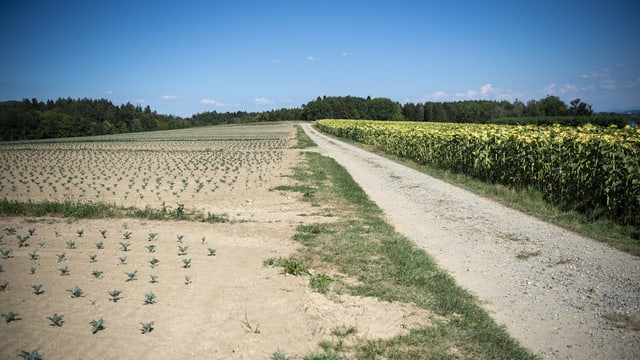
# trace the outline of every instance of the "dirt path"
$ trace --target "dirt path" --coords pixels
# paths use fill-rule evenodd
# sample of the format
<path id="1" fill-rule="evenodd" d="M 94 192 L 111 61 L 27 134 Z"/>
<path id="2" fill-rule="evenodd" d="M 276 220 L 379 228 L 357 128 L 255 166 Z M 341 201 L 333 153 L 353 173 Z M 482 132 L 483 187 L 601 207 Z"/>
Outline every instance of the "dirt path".
<path id="1" fill-rule="evenodd" d="M 606 320 L 613 317 L 640 316 L 640 259 L 518 212 L 376 155 L 327 137 L 305 123 L 304 130 L 318 144 L 320 152 L 333 158 L 346 168 L 353 178 L 384 211 L 397 230 L 415 241 L 418 246 L 424 249 L 464 287 L 474 293 L 499 324 L 504 324 L 510 333 L 533 351 L 545 358 L 570 359 L 623 359 L 640 358 L 640 329 L 625 322 Z"/>

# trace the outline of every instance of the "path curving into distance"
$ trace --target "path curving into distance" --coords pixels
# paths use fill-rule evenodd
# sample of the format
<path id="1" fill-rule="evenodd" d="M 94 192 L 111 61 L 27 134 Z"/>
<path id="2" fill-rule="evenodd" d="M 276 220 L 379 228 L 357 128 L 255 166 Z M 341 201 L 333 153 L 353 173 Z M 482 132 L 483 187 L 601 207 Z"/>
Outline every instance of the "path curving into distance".
<path id="1" fill-rule="evenodd" d="M 624 253 L 592 240 L 524 214 L 364 150 L 323 135 L 309 124 L 302 124 L 303 129 L 318 146 L 317 152 L 333 158 L 346 169 L 367 194 L 384 212 L 389 222 L 399 231 L 436 259 L 437 263 L 454 277 L 457 283 L 477 296 L 483 307 L 521 343 L 544 358 L 559 359 L 625 359 L 640 358 L 640 331 L 617 326 L 602 315 L 629 314 L 640 316 L 640 258 Z"/>

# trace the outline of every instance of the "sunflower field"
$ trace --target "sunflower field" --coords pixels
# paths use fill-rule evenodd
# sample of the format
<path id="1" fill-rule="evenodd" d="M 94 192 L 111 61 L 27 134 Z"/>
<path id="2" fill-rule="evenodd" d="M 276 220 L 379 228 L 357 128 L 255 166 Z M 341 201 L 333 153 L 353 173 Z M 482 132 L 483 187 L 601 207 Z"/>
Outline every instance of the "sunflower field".
<path id="1" fill-rule="evenodd" d="M 328 133 L 378 147 L 386 152 L 425 164 L 472 176 L 484 181 L 501 184 L 515 188 L 533 188 L 541 191 L 545 199 L 564 208 L 579 211 L 595 218 L 604 217 L 612 219 L 621 224 L 636 226 L 640 225 L 640 131 L 636 128 L 599 127 L 588 124 L 580 127 L 526 125 L 522 126 L 477 124 L 400 122 L 349 120 L 321 120 L 316 123 L 319 129 Z"/>

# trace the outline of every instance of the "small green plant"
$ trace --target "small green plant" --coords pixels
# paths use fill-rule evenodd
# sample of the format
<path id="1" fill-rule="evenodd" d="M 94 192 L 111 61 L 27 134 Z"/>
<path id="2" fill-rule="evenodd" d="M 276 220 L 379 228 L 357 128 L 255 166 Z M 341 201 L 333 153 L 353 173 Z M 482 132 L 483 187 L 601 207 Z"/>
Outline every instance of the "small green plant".
<path id="1" fill-rule="evenodd" d="M 62 326 L 64 322 L 63 315 L 60 315 L 56 313 L 55 313 L 51 316 L 46 318 L 50 320 L 52 324 L 50 325 L 60 327 Z"/>
<path id="2" fill-rule="evenodd" d="M 16 233 L 16 229 L 13 227 L 7 227 L 4 229 L 7 235 L 14 235 Z"/>
<path id="3" fill-rule="evenodd" d="M 206 242 L 206 238 L 204 235 L 201 239 L 201 244 L 203 244 L 203 246 Z"/>
<path id="4" fill-rule="evenodd" d="M 95 263 L 97 260 L 97 254 L 93 253 L 90 253 L 89 256 L 90 263 Z"/>
<path id="5" fill-rule="evenodd" d="M 208 248 L 208 256 L 215 256 L 216 254 L 216 249 L 214 248 Z"/>
<path id="6" fill-rule="evenodd" d="M 76 230 L 76 232 L 78 236 L 78 237 L 82 237 L 84 234 L 84 229 L 80 229 Z"/>
<path id="7" fill-rule="evenodd" d="M 18 355 L 25 360 L 42 360 L 43 358 L 39 353 L 39 349 L 35 349 L 30 352 L 23 350 Z"/>
<path id="8" fill-rule="evenodd" d="M 188 285 L 192 283 L 191 278 L 190 276 L 185 276 L 185 284 Z"/>
<path id="9" fill-rule="evenodd" d="M 145 305 L 152 304 L 154 304 L 157 296 L 152 292 L 148 293 L 146 293 L 144 297 L 145 297 L 144 302 Z"/>
<path id="10" fill-rule="evenodd" d="M 1 272 L 5 271 L 3 270 L 3 266 L 4 265 L 0 264 L 0 272 Z"/>
<path id="11" fill-rule="evenodd" d="M 284 273 L 296 276 L 303 275 L 311 275 L 306 267 L 301 261 L 294 259 L 284 259 L 282 264 L 283 270 L 284 268 Z"/>
<path id="12" fill-rule="evenodd" d="M 186 255 L 188 250 L 188 246 L 184 246 L 184 247 L 179 245 L 178 248 L 178 255 L 181 256 Z"/>
<path id="13" fill-rule="evenodd" d="M 96 248 L 100 250 L 104 249 L 104 243 L 101 241 L 97 242 L 96 243 Z"/>
<path id="14" fill-rule="evenodd" d="M 178 243 L 182 243 L 182 242 L 184 235 L 179 234 L 178 236 L 177 234 L 177 241 Z"/>
<path id="15" fill-rule="evenodd" d="M 1 251 L 0 249 L 0 254 L 3 259 L 7 259 L 12 257 L 13 250 L 11 249 L 2 249 Z"/>
<path id="16" fill-rule="evenodd" d="M 191 265 L 191 260 L 193 259 L 189 258 L 184 258 L 183 260 L 182 258 L 183 266 L 181 267 L 185 268 L 189 268 Z"/>
<path id="17" fill-rule="evenodd" d="M 82 297 L 84 294 L 81 288 L 80 289 L 77 285 L 73 287 L 75 288 L 69 289 L 66 290 L 70 293 L 70 297 L 72 298 L 75 298 Z"/>
<path id="18" fill-rule="evenodd" d="M 120 265 L 126 265 L 127 263 L 127 257 L 125 256 L 121 256 L 120 258 L 119 256 Z"/>
<path id="19" fill-rule="evenodd" d="M 154 257 L 155 258 L 152 258 L 149 262 L 151 266 L 151 268 L 155 268 L 155 267 L 159 262 L 159 260 Z"/>
<path id="20" fill-rule="evenodd" d="M 286 356 L 286 355 L 283 350 L 277 349 L 276 352 L 273 353 L 271 359 L 274 360 L 292 360 L 292 358 Z"/>
<path id="21" fill-rule="evenodd" d="M 241 321 L 242 325 L 242 328 L 248 333 L 252 333 L 259 334 L 260 332 L 259 328 L 259 324 L 255 325 L 256 326 L 252 325 L 248 319 L 246 312 L 244 321 Z"/>
<path id="22" fill-rule="evenodd" d="M 156 245 L 152 244 L 147 246 L 146 245 L 147 250 L 151 253 L 155 252 L 156 250 Z"/>
<path id="23" fill-rule="evenodd" d="M 119 290 L 115 289 L 107 292 L 111 297 L 109 300 L 114 302 L 114 303 L 121 299 L 122 297 L 120 296 L 122 292 Z"/>
<path id="24" fill-rule="evenodd" d="M 102 229 L 98 231 L 100 232 L 100 233 L 104 240 L 105 238 L 106 240 L 106 235 L 107 231 L 106 229 Z"/>
<path id="25" fill-rule="evenodd" d="M 12 312 L 14 311 L 10 311 L 6 313 L 1 314 L 3 315 L 2 316 L 5 320 L 8 323 L 14 321 L 20 320 L 19 314 Z"/>
<path id="26" fill-rule="evenodd" d="M 40 248 L 44 248 L 45 247 L 45 243 L 43 242 L 39 242 L 38 244 Z"/>
<path id="27" fill-rule="evenodd" d="M 95 319 L 90 322 L 90 323 L 92 330 L 92 334 L 96 334 L 99 331 L 104 329 L 105 327 L 105 322 L 103 319 L 95 320 Z"/>
<path id="28" fill-rule="evenodd" d="M 36 285 L 32 285 L 33 292 L 35 295 L 39 295 L 43 293 L 44 293 L 43 286 L 42 284 L 38 284 Z"/>
<path id="29" fill-rule="evenodd" d="M 65 276 L 69 275 L 70 271 L 68 267 L 68 266 L 63 267 L 65 268 L 59 268 L 59 271 L 61 276 Z"/>
<path id="30" fill-rule="evenodd" d="M 148 241 L 152 241 L 153 240 L 157 237 L 157 233 L 148 233 Z"/>
<path id="31" fill-rule="evenodd" d="M 132 235 L 132 233 L 128 231 L 125 231 L 123 234 L 123 239 L 126 240 L 130 239 Z"/>
<path id="32" fill-rule="evenodd" d="M 153 321 L 146 323 L 142 322 L 140 323 L 141 325 L 141 329 L 142 334 L 145 334 L 150 332 L 153 331 L 154 327 L 154 321 Z"/>
<path id="33" fill-rule="evenodd" d="M 23 237 L 19 235 L 17 236 L 18 246 L 20 248 L 25 247 L 29 247 L 28 241 L 30 238 L 29 236 L 25 236 Z"/>
<path id="34" fill-rule="evenodd" d="M 29 235 L 32 236 L 35 234 L 36 230 L 35 228 L 29 228 L 28 231 Z"/>
<path id="35" fill-rule="evenodd" d="M 130 281 L 137 280 L 137 269 L 136 271 L 130 272 L 126 272 L 127 278 L 125 281 Z"/>
<path id="36" fill-rule="evenodd" d="M 30 259 L 33 260 L 37 260 L 39 257 L 39 255 L 38 255 L 36 250 L 33 251 L 29 253 L 28 254 Z"/>
<path id="37" fill-rule="evenodd" d="M 158 275 L 152 275 L 154 274 L 150 275 L 150 283 L 157 283 L 158 281 Z"/>
<path id="38" fill-rule="evenodd" d="M 125 252 L 130 250 L 129 249 L 130 243 L 128 242 L 122 242 L 118 243 L 120 244 L 120 249 Z"/>
<path id="39" fill-rule="evenodd" d="M 66 253 L 56 253 L 57 258 L 57 262 L 61 262 L 65 260 L 66 260 Z"/>
<path id="40" fill-rule="evenodd" d="M 320 293 L 325 293 L 329 290 L 329 286 L 333 279 L 329 276 L 325 274 L 319 274 L 312 276 L 310 279 L 310 284 L 313 290 Z"/>
<path id="41" fill-rule="evenodd" d="M 66 243 L 68 249 L 75 249 L 76 247 L 75 241 L 71 240 L 67 240 Z"/>
<path id="42" fill-rule="evenodd" d="M 31 276 L 32 274 L 33 276 L 36 272 L 37 268 L 34 266 L 33 265 L 30 269 Z"/>
<path id="43" fill-rule="evenodd" d="M 3 282 L 5 283 L 0 284 L 0 291 L 6 291 L 6 288 L 7 290 L 9 283 L 7 282 Z"/>
<path id="44" fill-rule="evenodd" d="M 91 273 L 91 275 L 98 279 L 102 277 L 103 271 L 97 270 L 93 270 Z"/>

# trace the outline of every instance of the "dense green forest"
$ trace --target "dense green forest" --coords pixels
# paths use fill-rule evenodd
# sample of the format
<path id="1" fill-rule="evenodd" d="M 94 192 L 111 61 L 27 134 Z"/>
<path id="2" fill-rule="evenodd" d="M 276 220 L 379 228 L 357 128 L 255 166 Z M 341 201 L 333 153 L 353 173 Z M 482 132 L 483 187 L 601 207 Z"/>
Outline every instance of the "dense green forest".
<path id="1" fill-rule="evenodd" d="M 324 96 L 311 101 L 298 108 L 286 108 L 261 112 L 249 112 L 241 111 L 220 113 L 215 111 L 199 113 L 187 118 L 158 114 L 148 106 L 144 108 L 129 103 L 118 106 L 105 99 L 94 100 L 85 98 L 81 99 L 61 98 L 55 101 L 50 100 L 43 102 L 35 99 L 0 103 L 0 141 L 84 136 L 175 129 L 200 126 L 268 121 L 299 120 L 314 120 L 328 118 L 345 119 L 398 120 L 418 121 L 500 123 L 509 124 L 522 123 L 579 125 L 588 122 L 600 125 L 616 124 L 623 127 L 632 119 L 623 115 L 607 114 L 594 114 L 590 105 L 576 99 L 568 105 L 553 95 L 540 100 L 532 100 L 526 103 L 502 101 L 476 100 L 471 101 L 408 103 L 403 105 L 386 98 L 365 98 L 349 96 L 330 97 Z"/>

